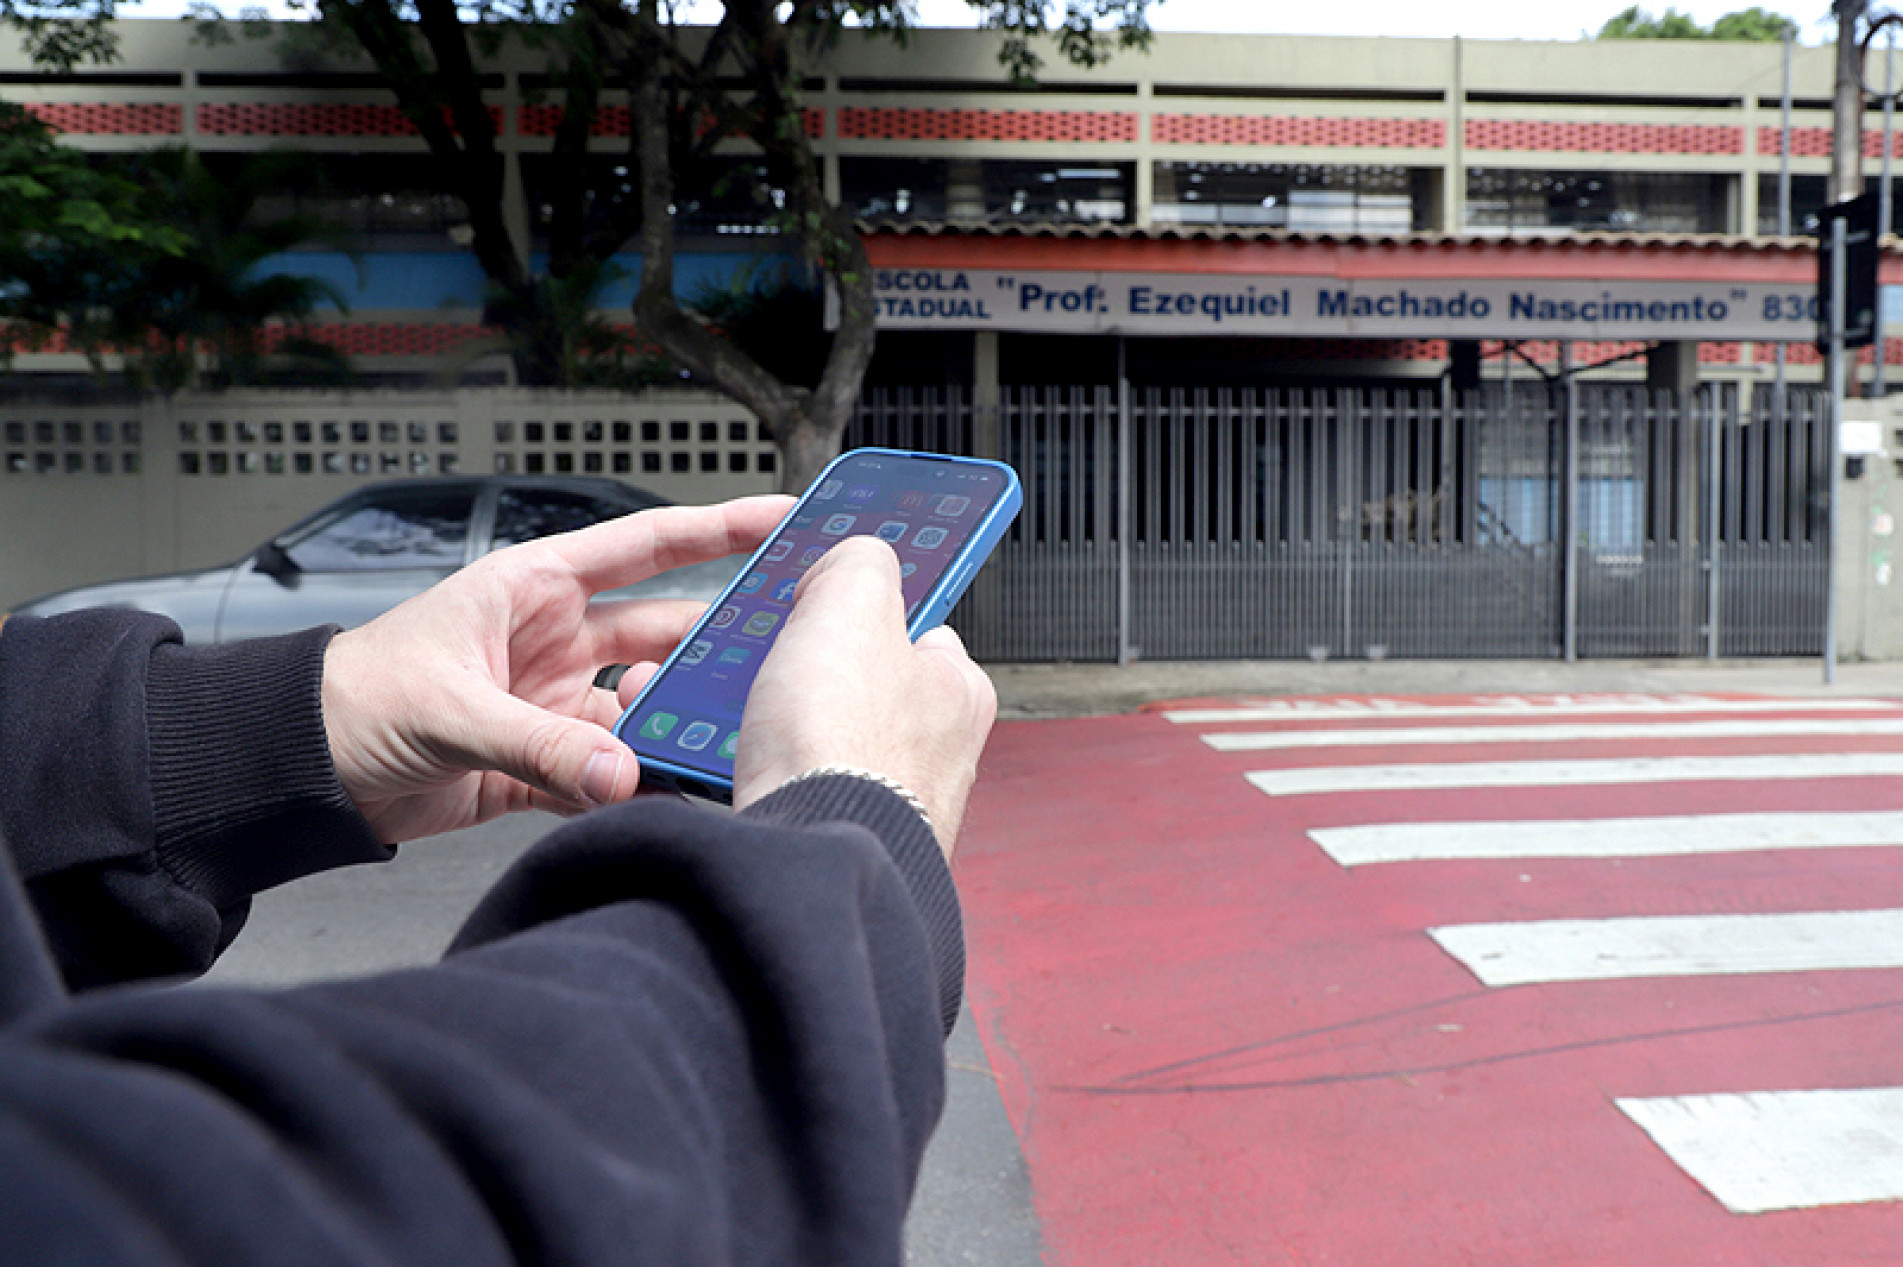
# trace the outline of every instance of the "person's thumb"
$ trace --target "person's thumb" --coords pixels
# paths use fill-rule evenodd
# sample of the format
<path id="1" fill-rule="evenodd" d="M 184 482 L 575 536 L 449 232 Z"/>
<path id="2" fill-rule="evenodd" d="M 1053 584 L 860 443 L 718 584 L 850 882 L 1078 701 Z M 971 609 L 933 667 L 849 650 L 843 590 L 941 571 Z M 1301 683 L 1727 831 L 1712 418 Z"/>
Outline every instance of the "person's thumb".
<path id="1" fill-rule="evenodd" d="M 589 809 L 632 797 L 639 783 L 639 769 L 635 754 L 603 727 L 543 710 L 511 695 L 499 693 L 470 719 L 474 732 L 468 737 L 473 764 L 500 771 L 557 800 Z"/>

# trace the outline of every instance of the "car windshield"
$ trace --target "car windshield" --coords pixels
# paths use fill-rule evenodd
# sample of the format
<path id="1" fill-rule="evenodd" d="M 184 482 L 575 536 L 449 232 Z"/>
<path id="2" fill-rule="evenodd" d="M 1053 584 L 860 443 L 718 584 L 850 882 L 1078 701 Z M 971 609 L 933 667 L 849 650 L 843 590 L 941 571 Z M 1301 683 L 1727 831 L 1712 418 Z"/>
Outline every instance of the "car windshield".
<path id="1" fill-rule="evenodd" d="M 285 544 L 286 552 L 301 571 L 314 572 L 427 568 L 454 568 L 462 564 L 475 493 L 468 488 L 383 490 L 372 500 L 346 508 L 339 516 L 316 526 L 307 534 Z"/>

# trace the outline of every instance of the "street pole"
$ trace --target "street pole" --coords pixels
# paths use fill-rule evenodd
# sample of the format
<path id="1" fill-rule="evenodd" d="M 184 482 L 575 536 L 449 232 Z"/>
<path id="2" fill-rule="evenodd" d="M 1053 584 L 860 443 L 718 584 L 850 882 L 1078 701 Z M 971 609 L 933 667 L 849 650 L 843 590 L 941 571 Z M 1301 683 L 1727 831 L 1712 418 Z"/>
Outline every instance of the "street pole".
<path id="1" fill-rule="evenodd" d="M 1894 68 L 1895 34 L 1892 26 L 1886 30 L 1885 71 L 1883 107 L 1883 146 L 1879 195 L 1878 248 L 1880 253 L 1882 238 L 1892 233 L 1892 163 L 1894 104 Z M 1886 394 L 1886 349 L 1881 292 L 1879 288 L 1873 351 L 1874 359 L 1871 396 L 1881 400 Z"/>
<path id="2" fill-rule="evenodd" d="M 1829 419 L 1826 449 L 1829 469 L 1826 535 L 1826 593 L 1824 643 L 1824 679 L 1827 685 L 1835 683 L 1838 616 L 1835 587 L 1836 537 L 1841 489 L 1841 432 L 1847 372 L 1844 343 L 1847 315 L 1847 220 L 1841 214 L 1831 219 L 1830 257 L 1831 295 L 1827 365 L 1829 384 Z M 1859 196 L 1862 185 L 1862 64 L 1857 28 L 1865 8 L 1865 0 L 1832 0 L 1838 23 L 1833 108 L 1833 135 L 1830 201 L 1836 204 Z"/>
<path id="3" fill-rule="evenodd" d="M 1825 553 L 1826 594 L 1824 640 L 1824 682 L 1835 684 L 1838 616 L 1835 580 L 1836 546 L 1842 478 L 1841 439 L 1845 385 L 1845 336 L 1847 316 L 1847 218 L 1841 215 L 1831 218 L 1830 257 L 1831 294 L 1827 362 L 1829 385 L 1829 417 L 1826 449 L 1829 475 Z"/>
<path id="4" fill-rule="evenodd" d="M 1833 136 L 1830 199 L 1833 203 L 1851 199 L 1861 194 L 1863 184 L 1862 151 L 1862 71 L 1857 27 L 1865 8 L 1865 0 L 1834 0 L 1833 7 L 1838 23 L 1833 111 Z"/>

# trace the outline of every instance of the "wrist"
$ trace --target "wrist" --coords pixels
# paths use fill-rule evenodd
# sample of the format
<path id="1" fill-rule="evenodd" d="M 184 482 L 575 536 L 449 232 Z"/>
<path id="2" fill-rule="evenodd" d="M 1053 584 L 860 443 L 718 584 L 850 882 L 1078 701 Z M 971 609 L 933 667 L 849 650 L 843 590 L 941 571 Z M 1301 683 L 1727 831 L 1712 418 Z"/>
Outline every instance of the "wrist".
<path id="1" fill-rule="evenodd" d="M 815 766 L 781 781 L 772 791 L 777 792 L 811 779 L 832 776 L 848 777 L 870 782 L 891 791 L 907 804 L 936 836 L 937 829 L 924 803 L 911 789 L 895 778 L 869 769 L 845 764 L 830 763 Z"/>

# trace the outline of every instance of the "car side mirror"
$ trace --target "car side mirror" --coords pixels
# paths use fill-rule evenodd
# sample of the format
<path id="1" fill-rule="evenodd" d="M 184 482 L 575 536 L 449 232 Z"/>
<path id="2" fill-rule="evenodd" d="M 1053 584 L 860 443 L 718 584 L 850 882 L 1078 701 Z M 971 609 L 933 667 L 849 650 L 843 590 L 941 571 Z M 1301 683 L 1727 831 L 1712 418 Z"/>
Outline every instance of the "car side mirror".
<path id="1" fill-rule="evenodd" d="M 302 571 L 284 548 L 275 540 L 263 544 L 254 552 L 253 560 L 256 570 L 281 581 Z"/>

